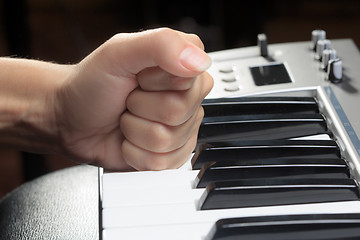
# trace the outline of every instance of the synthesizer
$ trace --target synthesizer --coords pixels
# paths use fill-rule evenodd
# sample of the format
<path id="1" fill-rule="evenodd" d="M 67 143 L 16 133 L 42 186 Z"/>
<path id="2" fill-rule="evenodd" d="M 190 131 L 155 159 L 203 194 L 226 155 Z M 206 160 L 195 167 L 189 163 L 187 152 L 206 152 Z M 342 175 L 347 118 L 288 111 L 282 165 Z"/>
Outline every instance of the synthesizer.
<path id="1" fill-rule="evenodd" d="M 360 171 L 360 53 L 352 39 L 327 39 L 325 30 L 313 30 L 310 41 L 273 44 L 269 44 L 265 34 L 258 34 L 258 45 L 210 53 L 213 63 L 208 71 L 214 79 L 214 88 L 203 102 L 205 115 L 199 131 L 197 148 L 182 167 L 174 170 L 108 173 L 99 168 L 100 191 L 101 239 L 107 240 L 114 239 L 247 239 L 360 239 L 360 193 L 359 189 Z"/>

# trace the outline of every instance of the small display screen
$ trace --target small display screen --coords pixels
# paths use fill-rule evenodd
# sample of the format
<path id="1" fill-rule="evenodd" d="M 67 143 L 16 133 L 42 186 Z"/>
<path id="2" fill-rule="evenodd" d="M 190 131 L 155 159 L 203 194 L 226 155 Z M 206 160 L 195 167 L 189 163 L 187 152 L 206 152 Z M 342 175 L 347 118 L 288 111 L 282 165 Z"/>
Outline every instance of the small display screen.
<path id="1" fill-rule="evenodd" d="M 279 63 L 279 64 L 266 65 L 251 67 L 250 68 L 251 73 L 255 83 L 258 86 L 277 84 L 286 83 L 292 82 L 292 81 L 288 72 L 284 64 L 283 63 Z"/>

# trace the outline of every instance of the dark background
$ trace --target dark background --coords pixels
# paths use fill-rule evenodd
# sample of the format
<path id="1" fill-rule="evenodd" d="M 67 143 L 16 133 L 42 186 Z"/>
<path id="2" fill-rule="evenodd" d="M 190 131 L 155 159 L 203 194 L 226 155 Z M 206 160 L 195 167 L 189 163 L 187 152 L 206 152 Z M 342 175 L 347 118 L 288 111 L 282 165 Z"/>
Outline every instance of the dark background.
<path id="1" fill-rule="evenodd" d="M 275 0 L 262 1 L 258 0 L 223 0 L 204 1 L 134 0 L 130 1 L 112 0 L 0 0 L 0 56 L 14 56 L 38 59 L 61 63 L 76 63 L 113 35 L 120 32 L 132 32 L 156 27 L 165 26 L 188 32 L 196 33 L 200 36 L 204 43 L 208 52 L 231 48 L 248 46 L 256 44 L 256 34 L 261 33 L 266 33 L 270 43 L 301 41 L 310 41 L 311 30 L 319 28 L 326 30 L 329 39 L 340 38 L 352 38 L 359 47 L 360 45 L 360 1 L 356 0 L 329 1 L 321 0 L 307 0 L 297 1 Z M 0 197 L 23 182 L 45 173 L 76 164 L 59 156 L 44 156 L 22 153 L 6 149 L 0 149 Z"/>

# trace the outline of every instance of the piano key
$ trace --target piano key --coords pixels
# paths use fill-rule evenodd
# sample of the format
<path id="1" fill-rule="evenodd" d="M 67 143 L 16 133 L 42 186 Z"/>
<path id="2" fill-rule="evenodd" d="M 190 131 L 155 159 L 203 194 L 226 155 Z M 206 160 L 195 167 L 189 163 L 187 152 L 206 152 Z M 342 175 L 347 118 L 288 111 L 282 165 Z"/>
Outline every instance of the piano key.
<path id="1" fill-rule="evenodd" d="M 291 138 L 291 140 L 332 140 L 332 137 L 328 134 L 320 134 L 316 135 L 306 136 L 303 137 Z"/>
<path id="2" fill-rule="evenodd" d="M 209 162 L 203 165 L 199 173 L 195 179 L 195 184 L 197 188 L 201 188 L 206 187 L 210 182 L 227 181 L 231 181 L 247 179 L 278 179 L 317 178 L 327 178 L 331 179 L 346 178 L 350 178 L 350 173 L 346 162 L 342 159 L 270 159 L 267 162 L 259 159 L 251 161 L 243 161 L 240 165 L 232 163 L 235 161 L 229 161 Z"/>
<path id="3" fill-rule="evenodd" d="M 262 141 L 241 141 L 219 142 L 211 142 L 198 145 L 195 153 L 191 160 L 191 163 L 194 169 L 200 169 L 205 162 L 215 162 L 224 160 L 231 161 L 236 161 L 240 163 L 245 160 L 261 159 L 266 160 L 266 159 L 297 158 L 326 158 L 328 159 L 340 157 L 340 151 L 335 141 L 331 140 L 280 140 Z"/>
<path id="4" fill-rule="evenodd" d="M 241 216 L 245 217 L 252 216 L 281 215 L 288 214 L 311 214 L 315 213 L 319 214 L 326 213 L 360 213 L 360 201 L 344 201 L 340 202 L 332 202 L 289 205 L 240 208 L 221 209 L 211 210 L 198 210 L 198 203 L 192 203 L 188 202 L 180 204 L 147 205 L 104 208 L 102 212 L 102 225 L 104 229 L 119 228 L 134 228 L 136 232 L 142 227 L 148 227 L 165 226 L 183 224 L 194 224 L 213 223 L 222 218 L 232 218 Z M 210 229 L 202 234 L 205 236 Z"/>
<path id="5" fill-rule="evenodd" d="M 275 114 L 253 115 L 241 115 L 227 116 L 204 117 L 199 130 L 198 137 L 198 142 L 220 141 L 241 140 L 245 139 L 250 140 L 261 140 L 284 139 L 320 134 L 328 133 L 326 122 L 324 118 L 321 114 Z"/>
<path id="6" fill-rule="evenodd" d="M 273 222 L 277 220 L 280 225 L 283 222 L 288 225 L 294 225 L 299 222 L 303 221 L 305 225 L 307 221 L 311 221 L 315 224 L 328 223 L 332 225 L 336 223 L 356 223 L 359 214 L 352 214 L 350 213 L 346 214 L 319 214 L 297 215 L 266 216 L 258 217 L 222 219 L 218 221 L 214 227 L 212 223 L 187 223 L 183 224 L 154 226 L 134 227 L 112 228 L 103 230 L 103 240 L 118 240 L 120 235 L 122 240 L 136 240 L 159 239 L 186 240 L 212 239 L 220 235 L 227 235 L 230 229 L 222 227 L 230 222 L 235 221 L 242 225 L 240 227 L 247 229 L 252 222 L 259 225 L 263 223 L 266 224 L 265 220 L 268 220 L 269 224 L 274 224 L 274 227 L 282 227 Z M 335 224 L 334 229 L 341 230 Z M 359 234 L 358 230 L 357 232 L 352 232 L 352 234 Z M 295 222 L 293 221 L 297 218 L 299 219 Z M 261 239 L 257 234 L 257 239 Z M 233 228 L 238 226 L 231 225 Z M 216 232 L 217 229 L 222 232 Z M 264 240 L 268 240 L 268 238 L 263 238 Z M 237 239 L 241 239 L 239 235 Z M 319 219 L 319 222 L 314 220 Z M 327 228 L 327 231 L 332 228 Z M 312 236 L 317 236 L 312 233 Z M 344 237 L 344 234 L 339 236 Z M 242 238 L 247 240 L 249 238 Z"/>
<path id="7" fill-rule="evenodd" d="M 194 203 L 188 201 L 184 203 L 153 205 L 124 206 L 115 207 L 111 208 L 103 208 L 103 228 L 124 227 L 128 227 L 137 225 L 142 226 L 169 224 L 186 223 L 186 218 L 188 218 L 189 214 L 197 211 Z M 121 217 L 121 214 L 128 215 L 126 219 Z M 146 196 L 143 197 L 146 199 Z"/>
<path id="8" fill-rule="evenodd" d="M 190 186 L 189 182 L 183 181 L 186 179 L 194 179 L 198 173 L 196 171 L 192 171 L 172 169 L 173 170 L 153 171 L 146 171 L 124 172 L 117 172 L 104 174 L 102 177 L 102 181 L 104 186 L 111 191 L 115 189 L 123 190 L 128 188 L 132 189 L 141 188 L 152 186 L 156 186 L 160 188 L 168 186 Z M 164 179 L 168 179 L 165 182 Z"/>
<path id="9" fill-rule="evenodd" d="M 290 215 L 270 216 L 258 217 L 236 218 L 218 220 L 206 239 L 211 240 L 235 240 L 239 239 L 254 240 L 296 240 L 300 239 L 305 240 L 319 240 L 324 239 L 331 240 L 360 239 L 360 214 L 310 214 L 308 215 Z"/>
<path id="10" fill-rule="evenodd" d="M 247 115 L 258 114 L 295 113 L 309 114 L 310 113 L 319 113 L 317 102 L 314 98 L 310 97 L 241 97 L 239 98 L 227 98 L 209 99 L 205 99 L 202 104 L 205 112 L 205 117 L 235 115 L 239 114 Z"/>
<path id="11" fill-rule="evenodd" d="M 238 208 L 283 205 L 296 204 L 314 203 L 338 201 L 342 201 L 359 200 L 359 190 L 356 182 L 352 179 L 268 179 L 266 180 L 243 180 L 235 182 L 216 182 L 208 185 L 204 194 L 200 199 L 200 207 L 203 210 L 229 208 Z"/>
<path id="12" fill-rule="evenodd" d="M 129 206 L 150 205 L 175 204 L 179 204 L 188 202 L 192 203 L 195 199 L 199 199 L 203 193 L 205 189 L 194 189 L 189 186 L 180 186 L 180 185 L 175 188 L 174 186 L 170 187 L 161 187 L 156 186 L 150 187 L 145 187 L 137 189 L 128 194 L 124 194 L 123 189 L 117 189 L 110 191 L 105 192 L 103 195 L 102 207 L 105 208 Z"/>
<path id="13" fill-rule="evenodd" d="M 344 159 L 335 157 L 337 158 L 264 158 L 266 159 L 258 158 L 251 159 L 231 160 L 222 160 L 210 163 L 215 167 L 238 166 L 260 166 L 265 165 L 263 166 L 272 165 L 309 165 L 325 165 L 340 166 L 347 167 L 347 163 Z"/>
<path id="14" fill-rule="evenodd" d="M 190 171 L 183 169 L 173 169 L 175 170 L 152 171 L 121 172 L 107 173 L 102 176 L 102 184 L 107 188 L 102 193 L 102 198 L 101 203 L 103 208 L 126 206 L 149 205 L 187 202 L 191 202 L 200 197 L 204 190 L 194 191 L 193 182 L 198 172 L 199 171 Z"/>
<path id="15" fill-rule="evenodd" d="M 177 224 L 171 225 L 167 224 L 159 226 L 159 225 L 154 226 L 134 227 L 112 228 L 103 230 L 103 240 L 147 240 L 151 239 L 178 240 L 198 240 L 202 239 L 205 235 L 204 233 L 208 232 L 211 228 L 213 224 L 211 223 L 206 223 L 188 224 L 185 223 L 181 224 Z"/>

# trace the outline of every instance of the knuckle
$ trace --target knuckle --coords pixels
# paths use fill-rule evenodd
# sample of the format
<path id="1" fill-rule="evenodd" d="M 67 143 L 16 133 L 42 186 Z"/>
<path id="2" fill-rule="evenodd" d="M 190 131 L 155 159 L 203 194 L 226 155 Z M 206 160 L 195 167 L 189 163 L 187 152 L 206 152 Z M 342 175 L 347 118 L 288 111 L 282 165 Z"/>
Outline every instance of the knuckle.
<path id="1" fill-rule="evenodd" d="M 149 146 L 149 149 L 151 149 L 151 151 L 158 152 L 166 152 L 171 147 L 172 141 L 172 137 L 166 126 L 159 124 L 156 123 L 149 127 L 148 131 L 148 135 L 147 139 L 151 139 L 152 140 L 148 142 Z"/>
<path id="2" fill-rule="evenodd" d="M 196 45 L 202 49 L 203 51 L 205 47 L 201 39 L 198 35 L 194 34 L 189 34 L 192 38 L 195 45 Z"/>
<path id="3" fill-rule="evenodd" d="M 169 81 L 171 85 L 174 89 L 175 90 L 188 90 L 192 87 L 194 82 L 196 78 L 194 77 L 190 78 L 186 78 L 174 76 L 169 78 Z"/>
<path id="4" fill-rule="evenodd" d="M 161 43 L 158 45 L 162 46 L 162 45 L 167 43 L 167 44 L 175 38 L 179 37 L 178 36 L 178 34 L 173 30 L 169 28 L 165 27 L 161 28 L 160 28 L 154 31 L 154 36 L 159 43 Z"/>
<path id="5" fill-rule="evenodd" d="M 125 163 L 137 170 L 143 171 L 154 170 L 163 170 L 169 168 L 168 158 L 167 154 L 158 153 L 145 150 L 137 147 L 128 141 L 126 140 L 122 143 L 121 149 Z"/>
<path id="6" fill-rule="evenodd" d="M 115 40 L 121 38 L 123 38 L 125 34 L 126 33 L 118 33 L 114 35 L 110 38 L 110 41 Z"/>
<path id="7" fill-rule="evenodd" d="M 205 114 L 204 109 L 201 105 L 198 112 L 198 117 L 197 119 L 200 123 L 204 117 Z"/>
<path id="8" fill-rule="evenodd" d="M 128 132 L 129 128 L 129 124 L 131 123 L 131 115 L 127 112 L 123 113 L 120 117 L 119 122 L 120 129 L 122 133 L 126 136 Z"/>
<path id="9" fill-rule="evenodd" d="M 128 35 L 130 34 L 127 33 L 118 33 L 114 35 L 103 44 L 103 46 L 104 46 L 106 50 L 111 51 L 113 51 L 112 46 L 114 44 L 119 43 L 117 42 L 122 42 L 126 40 Z"/>
<path id="10" fill-rule="evenodd" d="M 155 30 L 155 31 L 158 35 L 162 36 L 162 35 L 166 36 L 170 34 L 175 34 L 176 32 L 172 29 L 168 27 L 161 27 Z"/>
<path id="11" fill-rule="evenodd" d="M 158 171 L 167 169 L 169 164 L 168 165 L 168 160 L 161 155 L 160 156 L 157 154 L 151 154 L 147 160 L 145 166 L 146 170 L 149 170 Z"/>
<path id="12" fill-rule="evenodd" d="M 203 78 L 206 82 L 206 86 L 204 87 L 205 93 L 206 94 L 205 97 L 208 93 L 209 94 L 212 89 L 214 85 L 214 80 L 212 76 L 207 72 L 204 72 L 203 74 Z"/>
<path id="13" fill-rule="evenodd" d="M 172 126 L 177 126 L 181 124 L 186 120 L 188 109 L 186 102 L 183 97 L 179 94 L 166 94 L 163 99 L 164 104 L 164 108 L 162 110 L 161 120 L 167 125 Z"/>
<path id="14" fill-rule="evenodd" d="M 199 89 L 199 97 L 201 97 L 203 99 L 210 93 L 214 85 L 214 81 L 211 75 L 207 72 L 203 72 L 202 74 L 198 76 L 197 81 L 198 79 Z"/>

